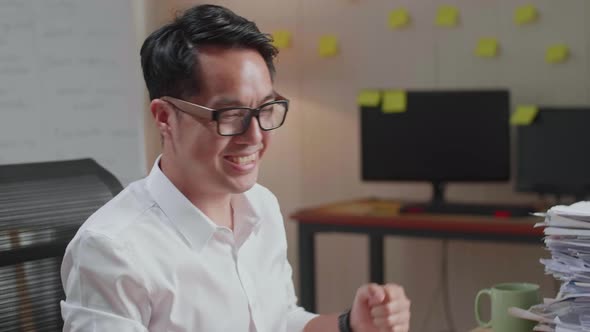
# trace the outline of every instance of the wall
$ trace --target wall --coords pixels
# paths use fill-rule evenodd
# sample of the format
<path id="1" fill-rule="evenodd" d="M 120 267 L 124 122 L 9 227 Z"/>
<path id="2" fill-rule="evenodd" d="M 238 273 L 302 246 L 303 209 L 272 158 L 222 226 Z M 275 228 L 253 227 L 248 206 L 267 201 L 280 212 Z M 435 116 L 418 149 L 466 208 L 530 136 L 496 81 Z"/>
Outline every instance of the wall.
<path id="1" fill-rule="evenodd" d="M 308 0 L 286 1 L 255 0 L 247 1 L 216 1 L 257 22 L 261 30 L 289 29 L 294 32 L 293 48 L 282 51 L 278 61 L 278 88 L 294 101 L 286 127 L 280 130 L 264 164 L 261 181 L 277 194 L 287 216 L 297 208 L 345 199 L 372 196 L 427 200 L 430 194 L 429 185 L 420 183 L 390 183 L 370 184 L 360 181 L 358 110 L 356 106 L 356 93 L 363 88 L 414 88 L 507 87 L 511 89 L 513 105 L 527 103 L 550 105 L 577 105 L 589 103 L 589 35 L 590 4 L 582 0 L 557 1 L 487 0 L 372 0 Z M 540 246 L 452 241 L 448 247 L 450 307 L 456 331 L 465 331 L 474 326 L 472 303 L 477 290 L 502 281 L 527 281 L 540 283 L 546 296 L 554 293 L 554 284 L 544 273 L 538 259 L 546 254 Z M 392 238 L 387 240 L 387 281 L 402 283 L 413 301 L 412 331 L 443 331 L 449 329 L 443 312 L 441 266 L 443 243 L 437 240 Z M 319 312 L 339 311 L 349 306 L 356 287 L 367 280 L 367 241 L 363 236 L 323 235 L 318 239 Z M 448 189 L 448 200 L 511 202 L 527 202 L 535 197 L 512 192 L 513 184 L 451 184 Z M 453 29 L 442 29 L 433 26 L 437 5 L 454 4 L 461 10 L 461 25 Z M 501 45 L 501 55 L 496 59 L 480 59 L 472 55 L 478 37 L 497 36 Z M 324 33 L 338 34 L 341 44 L 341 54 L 336 58 L 322 59 L 317 56 L 317 38 Z M 540 20 L 536 24 L 518 28 L 511 21 L 516 5 L 534 3 L 540 10 Z M 387 29 L 387 12 L 399 6 L 405 6 L 413 14 L 411 26 L 401 32 Z M 567 43 L 573 53 L 567 64 L 547 65 L 544 61 L 544 50 L 551 43 Z M 297 272 L 296 237 L 292 222 L 286 222 L 290 245 L 290 258 Z M 198 1 L 171 1 L 164 15 Z"/>
<path id="2" fill-rule="evenodd" d="M 0 163 L 5 164 L 91 157 L 110 170 L 125 184 L 142 176 L 144 167 L 143 127 L 140 121 L 140 76 L 129 47 L 135 40 L 131 18 L 134 14 L 129 3 L 111 0 L 98 2 L 90 1 L 56 0 L 47 1 L 29 0 L 8 0 L 0 2 L 0 116 Z M 110 25 L 105 25 L 104 17 L 109 17 Z"/>
<path id="3" fill-rule="evenodd" d="M 140 59 L 139 55 L 142 44 L 149 34 L 165 23 L 170 19 L 166 2 L 154 0 L 132 0 L 135 29 L 135 37 L 136 45 L 134 49 L 134 53 L 137 57 L 136 65 L 141 69 Z M 150 102 L 147 90 L 143 79 L 140 84 L 142 88 L 142 99 L 143 105 L 142 109 L 144 130 L 145 154 L 146 167 L 144 171 L 147 174 L 151 169 L 155 160 L 160 152 L 160 137 L 149 109 Z"/>

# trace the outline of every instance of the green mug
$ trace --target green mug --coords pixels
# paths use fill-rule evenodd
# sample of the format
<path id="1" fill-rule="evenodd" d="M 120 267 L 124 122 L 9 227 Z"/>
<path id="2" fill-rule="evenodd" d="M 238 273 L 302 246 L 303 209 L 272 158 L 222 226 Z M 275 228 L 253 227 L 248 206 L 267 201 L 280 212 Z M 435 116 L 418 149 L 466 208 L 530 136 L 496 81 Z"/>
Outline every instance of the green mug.
<path id="1" fill-rule="evenodd" d="M 509 316 L 508 309 L 511 307 L 516 307 L 528 310 L 531 306 L 541 302 L 538 285 L 529 283 L 503 283 L 493 286 L 492 288 L 480 290 L 475 299 L 475 317 L 480 327 L 491 328 L 495 332 L 529 332 L 533 330 L 535 322 L 515 317 Z M 481 296 L 485 294 L 489 295 L 491 300 L 491 319 L 487 323 L 481 320 L 479 312 L 479 305 Z"/>

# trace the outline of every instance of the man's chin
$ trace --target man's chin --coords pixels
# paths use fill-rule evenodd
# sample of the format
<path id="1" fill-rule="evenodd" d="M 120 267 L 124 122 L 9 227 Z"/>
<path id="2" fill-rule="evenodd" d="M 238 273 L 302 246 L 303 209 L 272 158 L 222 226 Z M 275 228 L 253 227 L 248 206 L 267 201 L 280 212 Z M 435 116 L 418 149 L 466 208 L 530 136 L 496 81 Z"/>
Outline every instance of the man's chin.
<path id="1" fill-rule="evenodd" d="M 245 179 L 235 179 L 231 184 L 232 189 L 232 193 L 236 194 L 245 192 L 249 190 L 255 185 L 257 181 L 257 177 L 249 177 Z"/>

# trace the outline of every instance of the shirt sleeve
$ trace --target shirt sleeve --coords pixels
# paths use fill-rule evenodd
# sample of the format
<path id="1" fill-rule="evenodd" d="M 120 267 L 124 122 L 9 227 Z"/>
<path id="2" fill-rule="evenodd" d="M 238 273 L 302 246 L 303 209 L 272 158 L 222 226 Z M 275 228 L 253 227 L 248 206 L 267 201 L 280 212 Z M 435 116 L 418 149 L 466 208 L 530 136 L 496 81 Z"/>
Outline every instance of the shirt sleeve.
<path id="1" fill-rule="evenodd" d="M 277 221 L 276 228 L 277 236 L 274 238 L 281 242 L 277 243 L 284 251 L 284 257 L 281 269 L 281 276 L 286 292 L 287 314 L 287 332 L 302 332 L 309 321 L 319 315 L 305 311 L 302 307 L 296 305 L 298 300 L 294 288 L 292 276 L 292 268 L 287 258 L 287 241 L 283 218 L 277 198 L 268 189 L 264 188 L 264 189 L 267 194 L 265 202 L 265 209 L 272 211 L 272 219 Z"/>
<path id="2" fill-rule="evenodd" d="M 302 332 L 309 321 L 317 316 L 317 314 L 311 313 L 306 311 L 301 307 L 297 305 L 297 299 L 294 288 L 292 280 L 292 270 L 290 265 L 288 261 L 285 261 L 285 272 L 286 276 L 287 298 L 288 303 L 287 324 L 287 332 Z"/>
<path id="3" fill-rule="evenodd" d="M 316 314 L 305 311 L 302 307 L 298 306 L 297 301 L 298 301 L 293 284 L 292 273 L 292 268 L 287 258 L 286 250 L 287 246 L 286 235 L 284 232 L 284 227 L 281 228 L 283 232 L 282 236 L 285 242 L 285 257 L 283 265 L 283 277 L 286 289 L 287 313 L 287 332 L 302 332 L 309 321 L 317 316 Z M 281 219 L 282 221 L 282 217 L 279 213 Z"/>
<path id="4" fill-rule="evenodd" d="M 128 248 L 103 235 L 88 231 L 83 231 L 75 237 L 68 247 L 64 256 L 61 269 L 61 274 L 66 300 L 61 302 L 62 315 L 64 322 L 64 331 L 76 332 L 81 331 L 136 331 L 147 332 L 147 326 L 151 312 L 149 302 L 149 297 L 140 273 L 132 265 L 132 254 Z"/>

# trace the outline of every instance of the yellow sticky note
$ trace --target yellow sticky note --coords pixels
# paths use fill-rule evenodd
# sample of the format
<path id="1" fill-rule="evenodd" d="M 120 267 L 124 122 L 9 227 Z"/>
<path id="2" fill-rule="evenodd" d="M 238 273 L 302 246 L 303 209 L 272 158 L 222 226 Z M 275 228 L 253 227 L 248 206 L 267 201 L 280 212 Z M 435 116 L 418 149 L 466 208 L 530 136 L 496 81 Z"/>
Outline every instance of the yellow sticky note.
<path id="1" fill-rule="evenodd" d="M 455 6 L 442 5 L 438 9 L 436 20 L 436 25 L 443 27 L 453 27 L 457 25 L 459 20 L 459 11 Z"/>
<path id="2" fill-rule="evenodd" d="M 407 108 L 407 100 L 406 91 L 396 90 L 394 91 L 387 91 L 384 93 L 383 100 L 382 109 L 383 113 L 398 113 L 405 112 Z"/>
<path id="3" fill-rule="evenodd" d="M 569 55 L 569 50 L 568 46 L 561 44 L 557 44 L 551 46 L 547 48 L 545 59 L 547 63 L 560 63 L 566 61 Z"/>
<path id="4" fill-rule="evenodd" d="M 498 48 L 499 50 L 498 42 L 496 38 L 481 38 L 479 41 L 477 46 L 475 50 L 475 54 L 480 57 L 494 57 L 498 55 Z"/>
<path id="5" fill-rule="evenodd" d="M 380 91 L 374 90 L 365 90 L 360 92 L 357 98 L 357 102 L 359 106 L 371 107 L 375 107 L 378 106 L 381 100 L 381 95 Z"/>
<path id="6" fill-rule="evenodd" d="M 538 113 L 538 107 L 531 105 L 522 105 L 517 107 L 516 111 L 511 115 L 510 122 L 511 125 L 519 126 L 523 126 L 532 124 L 536 117 Z"/>
<path id="7" fill-rule="evenodd" d="M 334 56 L 338 54 L 338 40 L 336 36 L 332 35 L 325 35 L 320 37 L 319 44 L 318 52 L 321 57 L 329 57 Z"/>
<path id="8" fill-rule="evenodd" d="M 537 20 L 538 14 L 537 9 L 535 6 L 531 5 L 525 5 L 523 6 L 517 7 L 514 13 L 514 21 L 517 25 L 521 25 L 528 24 L 533 22 Z"/>
<path id="9" fill-rule="evenodd" d="M 277 30 L 272 33 L 273 43 L 274 46 L 279 49 L 283 49 L 287 48 L 291 46 L 291 42 L 292 34 L 290 31 L 284 30 Z"/>
<path id="10" fill-rule="evenodd" d="M 410 16 L 408 10 L 404 8 L 397 8 L 399 9 L 392 10 L 389 14 L 388 24 L 390 28 L 394 29 L 401 28 L 407 26 L 410 22 Z"/>

